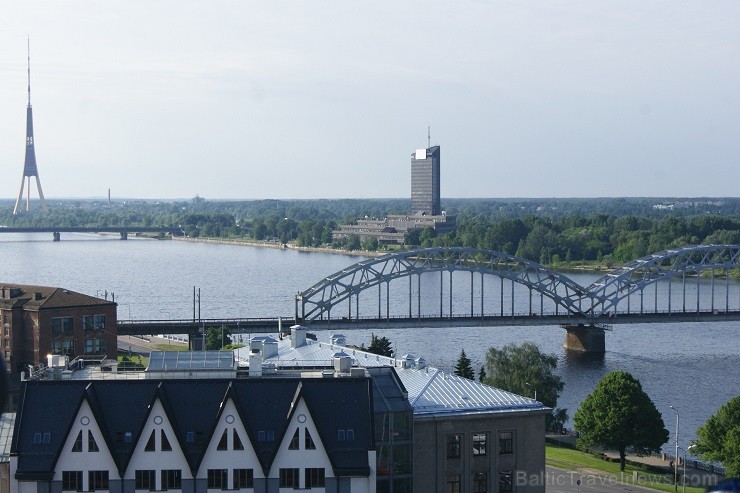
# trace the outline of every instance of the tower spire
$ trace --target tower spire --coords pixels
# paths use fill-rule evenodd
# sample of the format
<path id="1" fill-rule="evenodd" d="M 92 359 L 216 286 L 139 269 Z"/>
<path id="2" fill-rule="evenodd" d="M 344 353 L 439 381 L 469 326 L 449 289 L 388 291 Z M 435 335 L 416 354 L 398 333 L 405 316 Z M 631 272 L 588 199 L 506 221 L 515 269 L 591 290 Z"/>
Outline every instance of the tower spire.
<path id="1" fill-rule="evenodd" d="M 28 95 L 27 118 L 26 147 L 25 160 L 20 192 L 14 207 L 13 214 L 18 214 L 21 208 L 26 180 L 28 177 L 28 193 L 26 199 L 26 211 L 30 210 L 31 177 L 35 177 L 39 199 L 39 203 L 41 210 L 48 213 L 48 208 L 43 193 L 38 173 L 35 155 L 33 132 L 33 126 L 32 109 L 30 95 L 30 36 L 28 42 Z"/>

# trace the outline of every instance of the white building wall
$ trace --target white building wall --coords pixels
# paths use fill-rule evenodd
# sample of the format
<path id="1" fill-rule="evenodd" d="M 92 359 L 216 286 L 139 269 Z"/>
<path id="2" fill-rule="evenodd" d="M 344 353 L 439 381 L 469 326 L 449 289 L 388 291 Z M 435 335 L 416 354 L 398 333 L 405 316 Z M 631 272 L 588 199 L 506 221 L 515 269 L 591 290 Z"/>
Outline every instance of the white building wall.
<path id="1" fill-rule="evenodd" d="M 333 468 L 307 406 L 302 397 L 297 404 L 296 408 L 269 473 L 270 478 L 279 478 L 279 468 L 299 468 L 299 488 L 306 488 L 305 481 L 305 468 L 324 468 L 326 478 L 334 477 Z M 288 450 L 296 429 L 300 429 L 299 450 Z M 308 430 L 317 449 L 311 450 L 305 450 L 305 430 Z M 281 488 L 280 492 L 291 492 L 295 488 Z"/>
<path id="2" fill-rule="evenodd" d="M 234 489 L 232 470 L 237 469 L 252 469 L 255 479 L 265 477 L 262 470 L 261 465 L 250 441 L 244 425 L 233 402 L 230 398 L 226 403 L 204 457 L 197 474 L 198 478 L 207 478 L 207 469 L 228 469 L 228 489 Z M 245 450 L 234 450 L 233 429 L 237 432 Z M 227 450 L 217 450 L 219 442 L 225 429 L 227 432 Z"/>
<path id="3" fill-rule="evenodd" d="M 135 481 L 135 470 L 156 470 L 156 489 L 161 490 L 161 470 L 181 469 L 182 473 L 182 480 L 193 479 L 189 466 L 180 446 L 178 439 L 159 399 L 157 399 L 153 405 L 125 473 L 124 479 Z M 146 444 L 151 434 L 152 430 L 156 430 L 155 437 L 155 452 L 145 451 Z M 164 430 L 172 451 L 162 451 L 161 435 L 160 430 Z"/>
<path id="4" fill-rule="evenodd" d="M 87 471 L 100 471 L 107 470 L 111 481 L 119 478 L 118 469 L 94 416 L 87 400 L 85 398 L 74 420 L 55 467 L 54 481 L 62 481 L 62 471 L 82 471 L 83 491 L 90 491 L 89 482 Z M 82 432 L 82 452 L 71 452 L 79 432 Z M 98 448 L 98 452 L 91 452 L 88 448 L 88 431 L 91 432 Z"/>

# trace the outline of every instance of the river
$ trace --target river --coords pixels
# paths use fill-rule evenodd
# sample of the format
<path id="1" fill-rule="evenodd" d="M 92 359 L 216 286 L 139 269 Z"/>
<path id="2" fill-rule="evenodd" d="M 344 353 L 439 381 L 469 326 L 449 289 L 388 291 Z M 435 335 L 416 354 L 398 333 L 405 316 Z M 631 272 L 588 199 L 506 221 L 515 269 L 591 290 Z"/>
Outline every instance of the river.
<path id="1" fill-rule="evenodd" d="M 115 297 L 120 318 L 190 318 L 193 314 L 193 287 L 200 291 L 200 309 L 202 318 L 293 316 L 294 296 L 325 277 L 364 259 L 356 256 L 192 242 L 133 239 L 121 241 L 115 236 L 64 233 L 60 242 L 52 242 L 50 234 L 5 234 L 0 237 L 0 254 L 3 260 L 0 281 L 7 284 L 36 284 L 63 287 L 91 295 Z M 628 371 L 639 380 L 661 413 L 672 438 L 664 447 L 667 452 L 673 450 L 676 415 L 669 405 L 680 411 L 679 445 L 686 448 L 699 426 L 730 398 L 740 394 L 740 322 L 615 325 L 606 335 L 606 353 L 603 358 L 585 359 L 563 351 L 564 331 L 558 327 L 518 327 L 403 329 L 384 330 L 382 334 L 390 339 L 399 355 L 408 353 L 425 358 L 432 365 L 450 371 L 463 348 L 477 370 L 483 365 L 487 348 L 528 341 L 536 343 L 543 352 L 556 354 L 559 359 L 558 373 L 566 383 L 558 405 L 568 409 L 571 417 L 583 399 L 603 376 L 614 370 Z M 370 330 L 344 330 L 348 343 L 369 344 Z M 585 286 L 597 276 L 589 274 L 575 274 L 568 276 Z M 517 293 L 517 306 L 526 309 L 529 300 Z M 730 299 L 737 300 L 738 283 L 732 283 Z M 709 289 L 702 288 L 702 307 L 706 306 Z M 406 284 L 396 289 L 408 300 L 408 288 Z M 319 340 L 328 339 L 328 334 L 318 332 Z M 440 303 L 437 295 L 429 295 L 433 303 Z M 464 302 L 454 313 L 465 312 Z M 716 296 L 724 304 L 724 293 Z"/>

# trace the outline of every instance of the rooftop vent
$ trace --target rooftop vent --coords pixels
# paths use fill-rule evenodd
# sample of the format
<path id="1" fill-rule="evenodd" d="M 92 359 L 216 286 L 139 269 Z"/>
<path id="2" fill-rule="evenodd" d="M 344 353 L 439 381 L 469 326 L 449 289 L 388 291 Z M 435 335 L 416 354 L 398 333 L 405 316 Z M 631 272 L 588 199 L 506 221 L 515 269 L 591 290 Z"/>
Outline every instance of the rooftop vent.
<path id="1" fill-rule="evenodd" d="M 290 327 L 291 333 L 291 348 L 298 348 L 306 345 L 306 328 L 300 325 L 295 325 Z"/>
<path id="2" fill-rule="evenodd" d="M 351 367 L 351 357 L 343 352 L 338 352 L 333 355 L 334 369 L 337 373 L 350 373 Z"/>
<path id="3" fill-rule="evenodd" d="M 331 343 L 334 345 L 341 346 L 345 346 L 346 344 L 346 337 L 342 334 L 333 334 L 331 337 Z"/>

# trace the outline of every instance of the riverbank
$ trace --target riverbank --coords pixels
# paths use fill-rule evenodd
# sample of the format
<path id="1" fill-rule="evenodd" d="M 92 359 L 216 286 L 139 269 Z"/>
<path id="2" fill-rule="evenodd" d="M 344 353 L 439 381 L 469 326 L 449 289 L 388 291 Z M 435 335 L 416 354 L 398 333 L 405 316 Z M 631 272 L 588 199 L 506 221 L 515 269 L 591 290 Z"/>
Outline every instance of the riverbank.
<path id="1" fill-rule="evenodd" d="M 369 257 L 379 257 L 385 255 L 390 252 L 383 252 L 359 250 L 346 250 L 321 247 L 303 247 L 291 244 L 285 244 L 277 242 L 263 241 L 265 242 L 235 239 L 205 238 L 195 237 L 177 237 L 173 236 L 172 239 L 178 241 L 231 245 L 287 250 L 291 250 L 305 252 L 313 252 L 334 254 Z"/>

